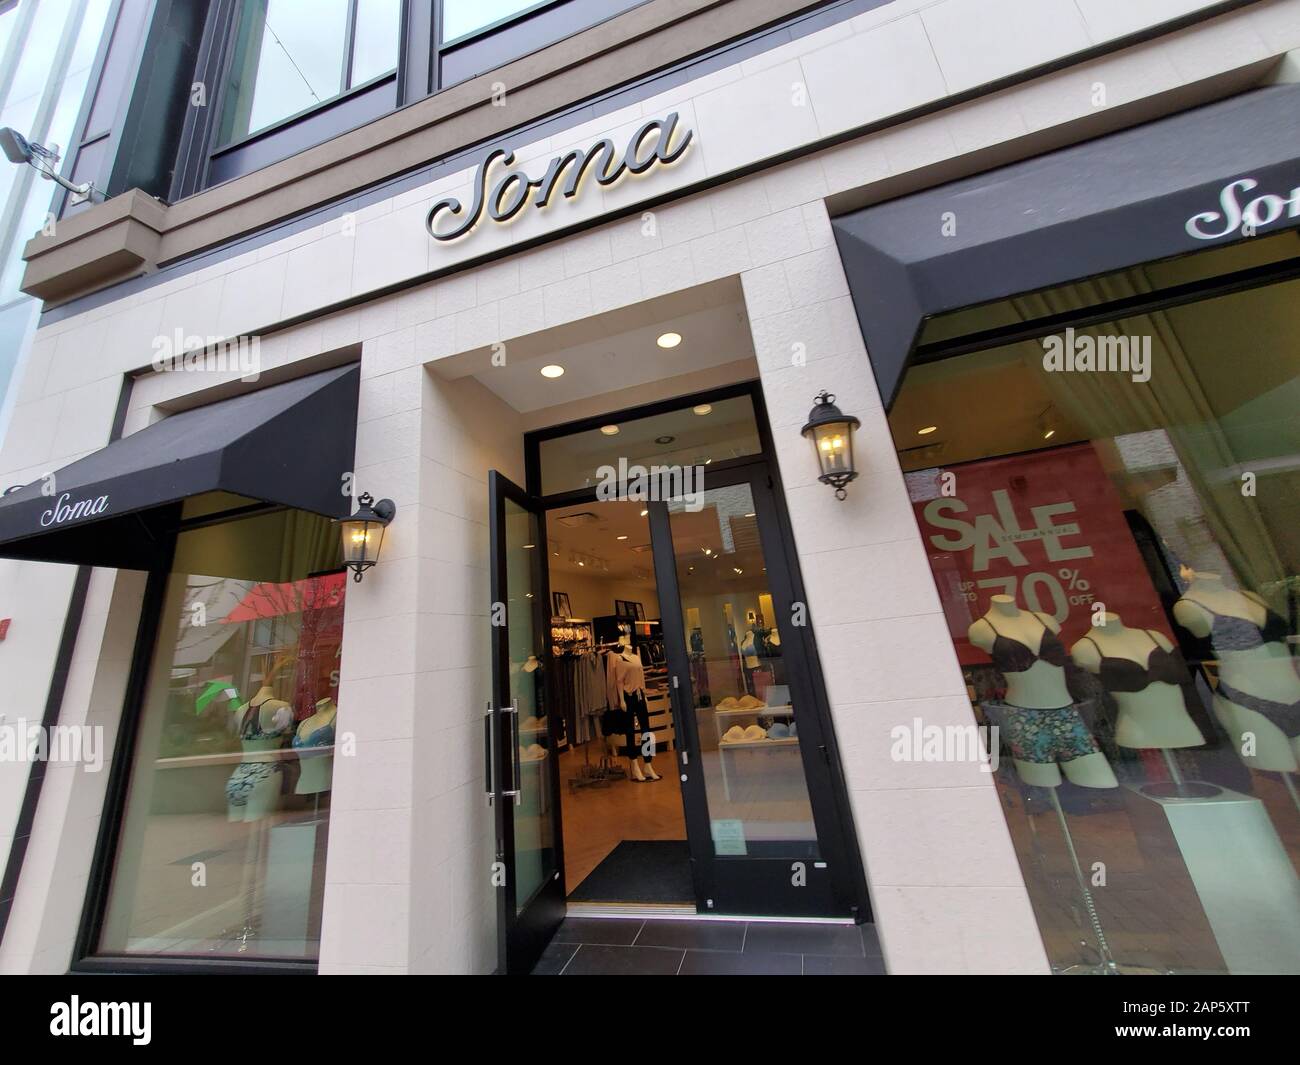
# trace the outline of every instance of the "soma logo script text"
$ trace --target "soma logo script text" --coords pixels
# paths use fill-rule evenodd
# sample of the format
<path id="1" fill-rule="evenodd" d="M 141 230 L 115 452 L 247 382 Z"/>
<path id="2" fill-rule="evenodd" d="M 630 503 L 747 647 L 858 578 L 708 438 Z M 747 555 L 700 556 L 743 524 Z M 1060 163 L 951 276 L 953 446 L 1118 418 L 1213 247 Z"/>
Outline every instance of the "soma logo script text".
<path id="1" fill-rule="evenodd" d="M 65 492 L 58 499 L 53 507 L 43 512 L 39 522 L 42 527 L 49 527 L 69 521 L 73 521 L 102 514 L 107 510 L 109 499 L 106 494 L 92 499 L 85 499 L 69 504 L 70 494 Z"/>
<path id="2" fill-rule="evenodd" d="M 632 135 L 621 155 L 611 138 L 603 137 L 586 150 L 574 149 L 553 158 L 541 178 L 531 178 L 520 169 L 514 169 L 514 152 L 501 148 L 491 150 L 480 165 L 474 181 L 473 200 L 467 209 L 455 196 L 441 199 L 430 208 L 425 225 L 435 241 L 453 241 L 471 232 L 485 213 L 496 223 L 508 222 L 526 207 L 535 188 L 534 207 L 547 208 L 558 187 L 566 199 L 575 198 L 589 169 L 600 186 L 612 185 L 626 174 L 643 174 L 656 164 L 669 165 L 680 159 L 691 142 L 694 131 L 685 128 L 677 137 L 678 113 L 671 113 L 664 119 L 653 119 L 640 126 Z M 508 169 L 488 188 L 493 169 L 498 163 Z M 456 220 L 449 226 L 442 219 L 449 217 Z"/>

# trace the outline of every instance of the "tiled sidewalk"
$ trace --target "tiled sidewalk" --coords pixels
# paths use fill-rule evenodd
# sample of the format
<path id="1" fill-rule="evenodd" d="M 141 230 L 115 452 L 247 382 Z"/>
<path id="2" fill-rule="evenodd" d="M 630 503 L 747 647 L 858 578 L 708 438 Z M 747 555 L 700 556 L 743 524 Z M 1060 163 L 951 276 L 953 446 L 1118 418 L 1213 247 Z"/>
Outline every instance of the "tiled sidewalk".
<path id="1" fill-rule="evenodd" d="M 884 975 L 885 968 L 873 925 L 845 926 L 787 923 L 585 918 L 566 918 L 533 972 L 538 975 Z"/>

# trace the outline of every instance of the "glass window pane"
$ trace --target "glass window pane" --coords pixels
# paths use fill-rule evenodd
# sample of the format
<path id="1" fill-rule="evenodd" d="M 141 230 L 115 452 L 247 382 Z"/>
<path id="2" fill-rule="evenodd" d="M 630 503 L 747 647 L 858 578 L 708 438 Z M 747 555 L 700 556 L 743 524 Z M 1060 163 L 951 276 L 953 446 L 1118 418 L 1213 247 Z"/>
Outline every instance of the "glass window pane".
<path id="1" fill-rule="evenodd" d="M 544 696 L 545 672 L 540 656 L 545 646 L 542 561 L 538 549 L 540 527 L 538 517 L 507 498 L 504 502 L 508 640 L 511 702 L 517 712 L 518 748 L 516 755 L 518 800 L 514 815 L 514 849 L 517 909 L 520 913 L 555 873 L 557 861 L 553 828 L 551 760 L 548 756 L 550 730 Z"/>
<path id="2" fill-rule="evenodd" d="M 442 41 L 451 41 L 492 25 L 502 20 L 539 5 L 539 0 L 443 0 L 443 18 Z"/>
<path id="3" fill-rule="evenodd" d="M 343 87 L 349 3 L 345 0 L 317 0 L 309 5 L 296 0 L 246 0 L 241 14 L 224 106 L 221 141 L 226 142 L 239 139 L 339 95 Z"/>
<path id="4" fill-rule="evenodd" d="M 606 480 L 607 467 L 623 480 L 627 476 L 617 474 L 620 458 L 628 465 L 708 465 L 716 461 L 761 453 L 762 448 L 751 397 L 744 395 L 622 422 L 611 421 L 610 425 L 539 442 L 542 495 L 598 486 Z"/>
<path id="5" fill-rule="evenodd" d="M 1296 833 L 1300 758 L 1300 418 L 1300 282 L 1290 281 L 919 366 L 910 371 L 890 415 L 891 427 L 977 721 L 997 728 L 1001 760 L 994 777 L 1049 956 L 1056 970 L 1288 972 L 1300 971 L 1300 837 Z M 1028 318 L 1149 290 L 1146 268 L 1008 301 L 1007 315 Z"/>
<path id="6" fill-rule="evenodd" d="M 140 718 L 126 804 L 100 948 L 112 953 L 256 957 L 311 958 L 318 956 L 346 578 L 343 573 L 312 576 L 338 563 L 338 531 L 327 519 L 290 510 L 182 533 L 165 597 L 157 646 Z"/>
<path id="7" fill-rule="evenodd" d="M 353 50 L 351 85 L 356 86 L 395 69 L 398 62 L 401 0 L 359 0 Z"/>
<path id="8" fill-rule="evenodd" d="M 817 858 L 817 839 L 800 750 L 797 709 L 792 703 L 752 492 L 748 483 L 704 491 L 702 506 L 680 502 L 669 503 L 672 538 L 691 671 L 690 686 L 694 701 L 714 849 L 718 857 L 737 856 Z"/>

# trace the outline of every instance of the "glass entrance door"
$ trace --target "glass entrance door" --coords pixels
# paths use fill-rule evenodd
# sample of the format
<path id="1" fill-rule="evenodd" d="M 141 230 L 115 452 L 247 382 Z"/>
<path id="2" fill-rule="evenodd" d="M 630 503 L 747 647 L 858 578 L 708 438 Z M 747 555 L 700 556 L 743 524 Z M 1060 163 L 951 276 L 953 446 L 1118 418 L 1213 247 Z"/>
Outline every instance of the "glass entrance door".
<path id="1" fill-rule="evenodd" d="M 499 966 L 504 973 L 529 973 L 564 915 L 564 889 L 556 744 L 546 697 L 549 627 L 545 526 L 542 510 L 525 492 L 493 470 L 489 475 L 491 621 L 493 697 L 484 718 L 487 793 L 495 811 L 495 861 L 491 875 L 497 891 Z"/>
<path id="2" fill-rule="evenodd" d="M 755 915 L 846 916 L 852 912 L 844 847 L 830 781 L 831 756 L 814 700 L 811 644 L 805 608 L 794 602 L 776 507 L 765 463 L 705 475 L 705 489 L 693 498 L 676 499 L 650 507 L 665 638 L 680 729 L 688 740 L 681 763 L 701 912 Z"/>

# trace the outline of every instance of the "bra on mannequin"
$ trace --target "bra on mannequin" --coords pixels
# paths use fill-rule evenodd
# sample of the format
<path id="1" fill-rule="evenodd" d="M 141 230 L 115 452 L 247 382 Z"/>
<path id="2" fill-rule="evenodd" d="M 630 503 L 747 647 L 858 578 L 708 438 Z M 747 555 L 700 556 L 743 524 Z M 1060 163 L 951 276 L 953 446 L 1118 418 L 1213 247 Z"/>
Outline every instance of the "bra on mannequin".
<path id="1" fill-rule="evenodd" d="M 1019 640 L 1002 635 L 986 616 L 981 618 L 996 634 L 990 653 L 996 668 L 1003 673 L 1025 673 L 1039 660 L 1063 668 L 1069 660 L 1065 647 L 1037 613 L 1031 612 L 1044 628 L 1038 651 L 1034 651 Z"/>
<path id="2" fill-rule="evenodd" d="M 1290 633 L 1287 621 L 1265 606 L 1265 621 L 1262 627 L 1250 620 L 1233 615 L 1219 613 L 1200 601 L 1185 596 L 1184 600 L 1203 609 L 1212 616 L 1210 640 L 1216 650 L 1250 650 L 1268 643 L 1284 643 Z"/>
<path id="3" fill-rule="evenodd" d="M 1154 645 L 1150 652 L 1145 666 L 1128 658 L 1107 655 L 1092 637 L 1084 636 L 1101 655 L 1099 674 L 1103 687 L 1110 692 L 1131 693 L 1143 691 L 1152 683 L 1160 682 L 1177 685 L 1190 680 L 1183 658 L 1177 649 L 1167 651 L 1161 647 L 1149 630 L 1143 630 Z"/>

